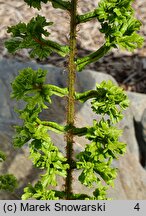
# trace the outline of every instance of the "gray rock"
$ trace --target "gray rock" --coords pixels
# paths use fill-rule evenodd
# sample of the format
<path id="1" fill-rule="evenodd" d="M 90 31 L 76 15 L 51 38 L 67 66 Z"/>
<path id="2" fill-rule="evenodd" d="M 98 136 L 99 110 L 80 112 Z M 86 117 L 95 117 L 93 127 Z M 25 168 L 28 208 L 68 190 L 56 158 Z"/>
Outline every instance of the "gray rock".
<path id="1" fill-rule="evenodd" d="M 0 79 L 0 87 L 1 85 L 0 98 L 1 104 L 0 108 L 1 118 L 6 119 L 6 118 L 9 119 L 11 118 L 10 107 L 8 103 L 7 103 L 8 101 L 4 98 L 7 98 L 8 95 L 6 94 L 8 93 L 6 87 L 4 83 L 5 82 Z"/>
<path id="2" fill-rule="evenodd" d="M 6 162 L 0 165 L 0 172 L 7 172 L 15 174 L 19 181 L 19 187 L 15 192 L 15 194 L 5 193 L 0 192 L 0 199 L 20 199 L 23 189 L 28 183 L 28 182 L 35 183 L 40 173 L 39 169 L 34 169 L 31 162 L 28 158 L 29 153 L 27 145 L 20 149 L 14 149 L 12 146 L 12 136 L 14 132 L 12 126 L 18 123 L 17 114 L 13 111 L 16 101 L 10 99 L 11 88 L 10 84 L 20 69 L 27 67 L 32 67 L 34 70 L 40 67 L 48 70 L 47 81 L 49 83 L 58 85 L 62 87 L 66 86 L 67 80 L 67 75 L 63 69 L 55 67 L 51 65 L 41 65 L 31 62 L 25 63 L 10 59 L 2 59 L 0 62 L 0 77 L 2 89 L 0 96 L 0 112 L 0 149 L 5 151 L 7 155 L 7 159 Z M 125 112 L 125 117 L 119 125 L 120 128 L 123 128 L 123 135 L 120 140 L 127 143 L 127 154 L 114 164 L 119 167 L 118 177 L 115 181 L 115 188 L 109 190 L 109 196 L 115 199 L 146 199 L 146 172 L 142 167 L 139 160 L 140 155 L 139 148 L 135 134 L 135 130 L 133 120 L 134 114 L 140 121 L 146 104 L 141 105 L 138 99 L 134 99 L 137 94 L 133 93 L 128 93 L 132 102 L 130 107 Z M 89 70 L 87 70 L 77 74 L 77 85 L 76 87 L 77 91 L 83 91 L 91 89 L 95 89 L 95 82 L 99 83 L 103 80 L 111 80 L 116 83 L 116 81 L 109 75 Z M 53 97 L 53 103 L 49 106 L 49 110 L 47 110 L 42 114 L 41 118 L 46 120 L 55 121 L 64 124 L 64 120 L 66 117 L 66 101 L 57 97 Z M 90 104 L 90 100 L 83 105 L 78 103 L 76 105 L 76 125 L 81 127 L 87 125 L 91 125 L 93 119 L 98 117 L 91 111 Z M 51 135 L 54 142 L 60 149 L 65 154 L 65 146 L 64 137 L 56 134 L 52 132 Z M 80 172 L 74 172 L 74 191 L 77 192 L 82 191 L 91 193 L 91 190 L 87 189 L 76 181 Z M 83 138 L 76 138 L 75 140 L 74 149 L 76 153 L 83 149 L 87 141 Z M 62 188 L 63 180 L 59 179 L 60 184 L 57 189 Z M 139 94 L 140 100 L 144 102 L 143 95 Z M 23 106 L 23 103 L 18 102 L 19 107 Z M 135 110 L 138 110 L 138 115 L 135 114 Z M 136 104 L 135 100 L 138 100 Z"/>
<path id="3" fill-rule="evenodd" d="M 143 138 L 146 144 L 146 109 L 145 109 L 142 116 L 141 120 L 142 128 L 142 132 Z"/>
<path id="4" fill-rule="evenodd" d="M 146 94 L 139 93 L 127 92 L 129 100 L 130 100 L 131 110 L 132 114 L 134 117 L 135 121 L 140 122 L 143 114 L 146 107 Z"/>
<path id="5" fill-rule="evenodd" d="M 141 94 L 137 93 L 128 92 L 128 96 L 131 102 L 131 114 L 133 115 L 134 125 L 135 132 L 135 136 L 137 140 L 139 153 L 140 161 L 142 165 L 142 166 L 146 168 L 146 96 L 145 94 Z"/>

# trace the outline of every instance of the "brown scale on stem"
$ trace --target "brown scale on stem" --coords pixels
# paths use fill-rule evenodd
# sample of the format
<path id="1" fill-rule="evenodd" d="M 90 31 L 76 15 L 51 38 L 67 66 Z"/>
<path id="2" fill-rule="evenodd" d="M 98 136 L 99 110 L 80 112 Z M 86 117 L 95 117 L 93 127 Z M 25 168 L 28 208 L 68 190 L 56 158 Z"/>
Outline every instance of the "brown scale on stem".
<path id="1" fill-rule="evenodd" d="M 33 38 L 34 41 L 43 46 L 47 46 L 47 44 L 46 44 L 38 39 L 39 38 Z"/>
<path id="2" fill-rule="evenodd" d="M 71 129 L 74 125 L 75 113 L 75 104 L 74 99 L 75 91 L 75 87 L 76 67 L 75 61 L 76 53 L 76 28 L 77 24 L 76 24 L 77 4 L 77 0 L 71 0 L 70 20 L 70 33 L 69 44 L 70 50 L 68 64 L 68 90 L 69 90 L 67 106 L 67 124 Z M 67 172 L 67 175 L 65 183 L 65 188 L 66 198 L 67 200 L 71 199 L 72 191 L 72 183 L 73 177 L 72 179 L 72 174 L 73 168 L 72 170 L 73 158 L 73 152 L 74 136 L 72 132 L 72 130 L 69 130 L 66 135 L 66 140 L 67 144 L 66 149 L 66 153 L 67 161 L 70 166 L 70 167 Z"/>

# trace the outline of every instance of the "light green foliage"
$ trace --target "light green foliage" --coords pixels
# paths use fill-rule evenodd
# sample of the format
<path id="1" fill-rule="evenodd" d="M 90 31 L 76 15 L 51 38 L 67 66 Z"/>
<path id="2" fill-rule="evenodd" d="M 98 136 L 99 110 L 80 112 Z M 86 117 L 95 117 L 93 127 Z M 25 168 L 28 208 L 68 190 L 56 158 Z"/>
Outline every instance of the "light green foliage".
<path id="1" fill-rule="evenodd" d="M 12 84 L 13 91 L 11 95 L 13 99 L 14 98 L 23 100 L 27 103 L 26 104 L 25 108 L 22 110 L 16 110 L 19 114 L 19 116 L 24 122 L 23 126 L 17 126 L 15 127 L 17 132 L 14 138 L 14 146 L 20 147 L 30 140 L 32 137 L 37 139 L 41 137 L 44 137 L 44 139 L 48 139 L 47 129 L 48 130 L 52 129 L 59 132 L 64 129 L 63 128 L 56 124 L 54 124 L 50 122 L 46 122 L 39 120 L 38 116 L 40 112 L 41 114 L 42 109 L 47 109 L 47 103 L 51 103 L 51 95 L 55 94 L 62 97 L 63 96 L 67 95 L 68 91 L 66 88 L 60 88 L 56 86 L 48 84 L 44 84 L 47 71 L 40 69 L 39 68 L 36 72 L 30 68 L 26 68 L 22 70 L 21 70 L 19 74 L 16 78 L 14 82 Z"/>
<path id="2" fill-rule="evenodd" d="M 105 34 L 106 44 L 108 46 L 119 46 L 130 51 L 134 51 L 133 50 L 138 47 L 141 47 L 143 42 L 143 38 L 134 31 L 140 30 L 139 29 L 141 25 L 141 22 L 134 17 L 134 11 L 132 7 L 131 6 L 131 2 L 133 2 L 133 0 L 112 0 L 110 1 L 106 0 L 102 0 L 99 4 L 99 6 L 96 11 L 97 17 L 97 18 L 101 24 L 101 28 L 100 31 Z"/>
<path id="3" fill-rule="evenodd" d="M 41 175 L 41 179 L 35 187 L 30 186 L 25 190 L 25 194 L 21 197 L 24 199 L 32 194 L 32 197 L 43 199 L 45 196 L 52 197 L 52 192 L 47 190 L 48 185 L 57 186 L 56 175 L 66 177 L 69 166 L 66 159 L 58 149 L 52 142 L 48 132 L 50 130 L 60 132 L 66 131 L 70 129 L 67 125 L 63 127 L 54 122 L 41 121 L 39 118 L 39 114 L 42 110 L 47 108 L 47 104 L 44 102 L 51 102 L 51 97 L 54 93 L 59 96 L 66 96 L 68 92 L 66 88 L 62 89 L 45 83 L 46 71 L 39 69 L 35 71 L 30 68 L 22 69 L 12 84 L 13 91 L 11 96 L 17 99 L 23 99 L 26 103 L 26 104 L 23 110 L 16 110 L 21 115 L 19 116 L 23 121 L 23 126 L 16 126 L 16 134 L 13 140 L 15 147 L 20 147 L 29 141 L 30 153 L 30 157 L 36 167 L 47 170 L 45 174 Z M 128 105 L 128 100 L 126 95 L 121 88 L 115 85 L 110 81 L 106 82 L 104 80 L 101 84 L 97 84 L 96 90 L 93 90 L 82 93 L 76 93 L 76 99 L 84 102 L 89 99 L 92 99 L 91 103 L 93 111 L 104 116 L 98 123 L 95 119 L 92 126 L 81 128 L 74 128 L 75 134 L 80 136 L 80 132 L 82 129 L 82 135 L 92 142 L 86 145 L 85 150 L 78 155 L 77 154 L 76 168 L 83 170 L 79 178 L 79 181 L 86 186 L 91 187 L 96 183 L 99 187 L 100 184 L 103 190 L 98 188 L 99 195 L 104 189 L 107 190 L 107 187 L 102 186 L 101 177 L 107 185 L 113 186 L 113 181 L 116 177 L 116 168 L 112 168 L 112 160 L 117 159 L 120 154 L 122 155 L 125 151 L 125 144 L 118 141 L 119 136 L 121 135 L 121 130 L 116 129 L 112 124 L 122 118 L 122 109 L 125 109 Z M 109 116 L 108 121 L 104 119 L 105 114 Z M 46 87 L 50 87 L 50 91 L 46 92 Z M 88 199 L 95 199 L 95 196 L 91 197 L 88 196 Z M 72 198 L 76 199 L 77 194 Z M 41 191 L 42 187 L 44 191 Z"/>
<path id="4" fill-rule="evenodd" d="M 38 139 L 33 140 L 30 145 L 30 156 L 32 159 L 33 160 L 33 164 L 41 169 L 47 169 L 47 172 L 43 175 L 42 176 L 42 183 L 43 187 L 48 187 L 46 186 L 51 185 L 56 186 L 57 184 L 56 179 L 56 175 L 59 175 L 63 177 L 66 177 L 66 169 L 69 168 L 68 164 L 65 163 L 66 159 L 58 149 L 57 147 L 52 144 L 54 143 L 52 143 L 45 139 L 46 140 L 43 140 L 43 136 L 42 138 L 37 140 Z"/>
<path id="5" fill-rule="evenodd" d="M 17 76 L 15 80 L 12 84 L 13 91 L 11 97 L 18 99 L 22 99 L 27 103 L 23 110 L 16 110 L 20 114 L 19 116 L 23 121 L 23 126 L 16 126 L 16 135 L 14 136 L 13 143 L 15 147 L 20 147 L 30 141 L 29 145 L 30 149 L 30 158 L 32 159 L 34 166 L 35 166 L 43 170 L 43 169 L 47 170 L 45 174 L 41 175 L 41 179 L 32 191 L 33 192 L 32 197 L 41 197 L 41 199 L 48 198 L 52 198 L 54 193 L 50 191 L 45 192 L 47 189 L 48 185 L 57 186 L 56 175 L 59 175 L 65 178 L 67 173 L 66 171 L 70 166 L 66 163 L 66 159 L 59 150 L 52 142 L 47 130 L 51 130 L 59 132 L 64 129 L 64 126 L 60 127 L 57 123 L 41 121 L 38 116 L 42 109 L 46 109 L 47 105 L 44 103 L 51 102 L 51 95 L 54 94 L 61 96 L 65 96 L 68 92 L 66 88 L 62 89 L 56 86 L 45 84 L 46 71 L 39 69 L 36 71 L 30 68 L 26 68 L 20 71 L 19 75 Z M 28 189 L 25 189 L 25 193 L 22 198 L 24 199 L 29 196 L 31 186 L 29 186 Z M 40 195 L 41 187 L 43 190 Z"/>
<path id="6" fill-rule="evenodd" d="M 46 76 L 47 71 L 46 70 L 38 69 L 37 71 L 33 70 L 30 68 L 26 68 L 22 70 L 21 70 L 19 75 L 12 84 L 13 91 L 11 95 L 13 97 L 11 98 L 22 99 L 28 103 L 27 108 L 31 110 L 33 110 L 36 105 L 37 105 L 38 108 L 47 108 L 47 105 L 46 107 L 45 102 L 47 102 L 51 103 L 51 98 L 50 98 L 52 95 L 53 94 L 57 95 L 61 97 L 67 95 L 68 91 L 67 88 L 60 88 L 57 86 L 52 85 L 48 84 L 44 84 L 44 83 Z"/>
<path id="7" fill-rule="evenodd" d="M 120 121 L 122 118 L 123 117 L 122 112 L 123 109 L 127 108 L 128 104 L 129 104 L 128 99 L 126 95 L 121 88 L 115 85 L 110 81 L 106 82 L 104 81 L 99 85 L 98 83 L 96 86 L 98 94 L 98 97 L 92 100 L 92 103 L 91 101 L 93 111 L 97 113 L 98 114 L 106 114 L 110 116 L 112 122 L 114 123 Z"/>
<path id="8" fill-rule="evenodd" d="M 134 17 L 134 11 L 131 5 L 132 1 L 134 0 L 101 0 L 99 3 L 98 7 L 93 11 L 87 13 L 83 15 L 78 15 L 77 18 L 78 23 L 83 23 L 93 19 L 93 18 L 97 18 L 101 25 L 100 32 L 104 34 L 105 38 L 105 42 L 103 46 L 100 47 L 97 51 L 93 53 L 88 56 L 82 58 L 78 58 L 76 62 L 77 64 L 77 70 L 80 71 L 87 65 L 98 60 L 98 59 L 102 57 L 110 51 L 113 47 L 116 48 L 121 47 L 119 48 L 125 49 L 129 51 L 134 51 L 134 49 L 141 47 L 143 43 L 144 40 L 145 39 L 135 32 L 140 29 L 141 23 L 141 22 Z"/>
<path id="9" fill-rule="evenodd" d="M 105 115 L 105 114 L 109 115 L 111 120 L 113 123 L 117 122 L 121 120 L 123 116 L 122 114 L 122 110 L 126 109 L 128 106 L 129 102 L 127 96 L 123 91 L 123 89 L 113 84 L 112 81 L 109 80 L 108 82 L 103 81 L 101 84 L 96 84 L 96 90 L 87 91 L 83 93 L 76 93 L 75 98 L 81 102 L 84 102 L 89 99 L 93 98 L 92 103 L 91 101 L 92 109 L 96 114 L 100 114 Z"/>
<path id="10" fill-rule="evenodd" d="M 121 134 L 121 130 L 119 130 L 115 127 L 111 126 L 109 120 L 106 121 L 102 119 L 98 122 L 94 119 L 93 126 L 94 127 L 90 127 L 87 129 L 86 138 L 91 141 L 91 143 L 86 145 L 85 150 L 77 155 L 79 162 L 77 162 L 77 168 L 79 169 L 83 169 L 83 170 L 79 178 L 80 182 L 89 187 L 93 186 L 93 183 L 97 183 L 97 185 L 101 182 L 101 178 L 103 179 L 106 184 L 113 186 L 113 181 L 116 177 L 116 169 L 111 167 L 111 166 L 113 159 L 117 159 L 119 155 L 121 155 L 125 152 L 126 148 L 126 144 L 118 141 L 118 139 Z"/>
<path id="11" fill-rule="evenodd" d="M 74 82 L 72 79 L 68 88 L 62 88 L 46 83 L 45 79 L 47 71 L 41 69 L 35 70 L 27 68 L 20 71 L 18 75 L 12 84 L 13 91 L 11 97 L 20 100 L 24 100 L 25 104 L 23 110 L 16 110 L 22 120 L 22 125 L 15 126 L 16 132 L 13 141 L 14 147 L 20 147 L 26 144 L 29 146 L 31 158 L 34 166 L 44 171 L 37 183 L 33 187 L 30 183 L 25 189 L 21 199 L 27 199 L 32 198 L 40 200 L 61 199 L 66 199 L 66 192 L 71 191 L 72 181 L 71 176 L 67 190 L 58 191 L 50 189 L 50 186 L 57 186 L 58 182 L 56 177 L 60 176 L 66 179 L 72 173 L 69 171 L 76 169 L 80 170 L 80 175 L 78 180 L 85 186 L 93 189 L 93 196 L 79 193 L 77 194 L 72 193 L 69 195 L 70 199 L 103 200 L 107 200 L 106 192 L 109 187 L 114 185 L 114 180 L 117 175 L 117 168 L 113 167 L 113 160 L 117 159 L 126 152 L 126 144 L 119 141 L 122 131 L 117 128 L 115 124 L 123 118 L 123 112 L 129 105 L 128 99 L 123 89 L 109 81 L 96 85 L 96 89 L 83 92 L 74 92 Z M 35 18 L 32 18 L 28 24 L 20 23 L 14 26 L 8 28 L 8 32 L 12 34 L 12 38 L 5 42 L 6 46 L 11 53 L 23 48 L 31 49 L 30 54 L 33 57 L 46 58 L 52 52 L 56 52 L 62 56 L 69 56 L 69 63 L 68 68 L 70 71 L 70 77 L 74 77 L 74 69 L 81 71 L 87 65 L 98 60 L 111 50 L 111 48 L 120 47 L 132 51 L 136 48 L 142 46 L 143 38 L 136 33 L 140 28 L 141 24 L 134 16 L 134 12 L 131 5 L 132 0 L 101 0 L 98 6 L 95 10 L 82 15 L 78 14 L 71 20 L 72 29 L 81 23 L 87 22 L 95 18 L 100 22 L 101 26 L 100 30 L 105 36 L 105 43 L 96 51 L 80 59 L 73 50 L 76 38 L 72 39 L 76 32 L 70 32 L 70 46 L 64 46 L 52 41 L 46 39 L 50 33 L 44 28 L 52 25 L 52 22 L 47 22 L 45 18 L 39 15 Z M 48 109 L 48 105 L 51 101 L 52 95 L 69 98 L 70 96 L 70 101 L 77 101 L 84 103 L 90 99 L 92 111 L 101 116 L 93 120 L 93 125 L 80 128 L 68 123 L 64 126 L 56 122 L 42 121 L 38 116 L 44 109 Z M 49 0 L 24 0 L 29 6 L 34 7 L 40 10 L 43 3 L 52 3 L 53 8 L 58 8 L 69 11 L 70 16 L 73 9 L 76 15 L 76 6 L 77 1 Z M 67 140 L 68 155 L 65 157 L 52 141 L 49 135 L 50 130 L 55 132 L 64 134 Z M 73 144 L 73 136 L 84 136 L 88 141 L 83 151 L 76 155 L 73 160 L 71 143 Z M 0 153 L 2 160 L 4 157 Z M 72 96 L 69 91 L 73 92 Z"/>
<path id="12" fill-rule="evenodd" d="M 25 193 L 22 195 L 22 199 L 25 200 L 30 199 L 28 198 L 33 198 L 37 200 L 57 200 L 58 198 L 57 196 L 56 198 L 55 191 L 49 190 L 45 190 L 47 189 L 43 187 L 41 182 L 40 181 L 36 183 L 34 187 L 30 184 L 29 183 L 28 188 L 27 186 L 24 190 Z"/>
<path id="13" fill-rule="evenodd" d="M 102 115 L 101 121 L 93 120 L 93 127 L 88 127 L 86 133 L 85 137 L 92 142 L 86 145 L 85 150 L 77 155 L 77 159 L 80 159 L 77 163 L 77 168 L 83 170 L 79 178 L 80 182 L 86 186 L 93 187 L 95 183 L 98 185 L 102 185 L 102 182 L 106 183 L 107 185 L 114 186 L 113 181 L 116 177 L 117 173 L 115 168 L 112 167 L 112 163 L 113 159 L 118 159 L 118 156 L 124 154 L 126 150 L 126 144 L 118 141 L 120 135 L 123 132 L 112 125 L 123 118 L 122 111 L 128 106 L 128 100 L 126 95 L 121 88 L 115 85 L 111 81 L 105 82 L 104 80 L 101 84 L 97 84 L 96 87 L 97 87 L 96 91 L 92 91 L 90 96 L 89 93 L 91 92 L 86 92 L 82 94 L 79 93 L 78 99 L 82 98 L 81 102 L 84 101 L 86 97 L 89 99 L 93 97 L 93 99 L 91 102 L 93 111 L 97 113 Z M 107 190 L 107 187 L 103 187 L 103 190 Z M 82 95 L 85 94 L 85 97 Z"/>

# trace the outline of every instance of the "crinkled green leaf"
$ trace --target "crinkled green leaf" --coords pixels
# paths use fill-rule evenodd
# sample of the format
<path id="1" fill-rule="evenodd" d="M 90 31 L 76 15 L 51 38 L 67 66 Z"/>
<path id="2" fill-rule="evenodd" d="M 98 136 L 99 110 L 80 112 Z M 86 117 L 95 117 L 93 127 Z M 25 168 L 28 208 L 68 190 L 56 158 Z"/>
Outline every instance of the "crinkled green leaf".
<path id="1" fill-rule="evenodd" d="M 93 111 L 97 113 L 98 114 L 105 115 L 105 114 L 109 115 L 110 118 L 113 123 L 120 121 L 123 117 L 122 110 L 128 107 L 129 102 L 128 99 L 127 95 L 124 93 L 123 89 L 113 84 L 112 81 L 107 81 L 109 82 L 104 81 L 100 84 L 98 84 L 96 85 L 97 93 L 97 98 L 93 99 L 92 102 L 91 101 Z"/>
<path id="2" fill-rule="evenodd" d="M 71 8 L 71 3 L 69 1 L 57 0 L 49 0 L 52 4 L 52 5 L 54 8 L 58 8 L 66 10 L 70 10 Z"/>
<path id="3" fill-rule="evenodd" d="M 143 38 L 138 35 L 139 34 L 134 33 L 129 36 L 127 36 L 127 35 L 120 38 L 117 38 L 117 42 L 119 46 L 120 47 L 124 49 L 127 49 L 128 51 L 132 51 L 138 47 L 141 47 L 143 43 Z"/>
<path id="4" fill-rule="evenodd" d="M 0 162 L 5 161 L 6 157 L 4 153 L 1 151 L 0 152 Z"/>
<path id="5" fill-rule="evenodd" d="M 36 8 L 40 10 L 41 8 L 41 3 L 45 3 L 45 4 L 49 1 L 47 0 L 23 0 L 31 7 L 32 7 Z"/>
<path id="6" fill-rule="evenodd" d="M 12 53 L 16 52 L 18 50 L 26 48 L 26 49 L 30 49 L 30 56 L 34 58 L 41 58 L 39 59 L 47 58 L 52 52 L 56 52 L 60 55 L 65 57 L 67 53 L 68 55 L 69 50 L 68 46 L 63 46 L 53 41 L 44 39 L 43 37 L 47 37 L 51 34 L 46 30 L 45 31 L 44 27 L 49 26 L 53 24 L 52 22 L 47 22 L 45 18 L 45 17 L 39 15 L 35 18 L 32 18 L 28 24 L 22 23 L 21 22 L 14 26 L 8 28 L 8 33 L 12 34 L 12 38 L 5 42 L 5 45 L 9 52 Z"/>
<path id="7" fill-rule="evenodd" d="M 95 189 L 95 191 L 93 193 L 94 196 L 89 199 L 91 200 L 109 200 L 109 198 L 107 198 L 107 189 L 109 188 L 101 185 L 103 184 L 99 184 L 99 187 Z"/>
<path id="8" fill-rule="evenodd" d="M 113 1 L 101 0 L 96 11 L 97 18 L 101 24 L 101 28 L 100 31 L 105 34 L 106 44 L 109 46 L 118 46 L 127 50 L 131 51 L 142 46 L 144 40 L 145 39 L 135 32 L 140 30 L 141 22 L 134 17 L 134 11 L 131 5 L 132 1 L 134 0 L 115 0 Z"/>
<path id="9" fill-rule="evenodd" d="M 14 176 L 11 174 L 3 174 L 5 175 L 0 175 L 0 190 L 6 190 L 11 192 L 14 191 L 14 190 L 17 186 L 17 181 L 15 177 L 16 176 Z"/>
<path id="10" fill-rule="evenodd" d="M 121 130 L 120 130 L 115 127 L 111 125 L 110 120 L 107 120 L 101 119 L 98 123 L 95 119 L 93 122 L 93 126 L 87 128 L 86 138 L 90 140 L 91 142 L 90 144 L 86 144 L 85 150 L 79 153 L 77 156 L 78 161 L 77 162 L 77 169 L 81 169 L 83 170 L 80 176 L 79 177 L 80 182 L 85 185 L 89 187 L 92 187 L 94 182 L 98 185 L 100 182 L 101 184 L 101 178 L 107 185 L 114 186 L 114 184 L 113 180 L 116 178 L 117 172 L 116 168 L 112 168 L 112 161 L 117 158 L 124 153 L 125 153 L 126 147 L 125 143 L 120 142 L 118 141 L 119 137 L 121 134 Z"/>
<path id="11" fill-rule="evenodd" d="M 41 8 L 41 3 L 45 3 L 46 4 L 47 2 L 51 2 L 53 7 L 56 8 L 64 9 L 65 10 L 69 10 L 70 8 L 70 3 L 69 1 L 57 0 L 23 0 L 31 7 L 37 8 L 39 11 Z"/>
<path id="12" fill-rule="evenodd" d="M 81 183 L 88 187 L 93 187 L 93 183 L 98 183 L 100 181 L 98 177 L 96 175 L 94 171 L 94 164 L 92 162 L 88 162 L 85 161 L 81 162 L 77 162 L 77 169 L 83 169 L 82 173 L 80 174 L 79 178 L 78 178 Z"/>
<path id="13" fill-rule="evenodd" d="M 11 98 L 21 99 L 26 95 L 30 96 L 29 95 L 29 93 L 31 98 L 32 96 L 32 94 L 37 92 L 41 93 L 41 89 L 43 84 L 45 80 L 47 71 L 45 70 L 40 69 L 40 68 L 37 70 L 36 71 L 30 68 L 26 68 L 19 71 L 19 74 L 14 81 L 13 80 L 12 87 L 13 91 L 11 95 L 13 97 Z"/>
<path id="14" fill-rule="evenodd" d="M 39 181 L 35 184 L 34 188 L 30 183 L 27 187 L 24 188 L 24 194 L 22 196 L 22 200 L 26 200 L 30 198 L 35 198 L 37 200 L 56 200 L 60 199 L 56 196 L 55 191 L 51 190 L 47 190 L 45 189 L 40 181 Z"/>
<path id="15" fill-rule="evenodd" d="M 41 169 L 46 169 L 46 173 L 41 177 L 41 181 L 44 187 L 46 187 L 49 185 L 53 185 L 53 186 L 57 185 L 56 179 L 56 175 L 59 175 L 65 177 L 67 173 L 66 171 L 69 167 L 70 166 L 66 163 L 66 159 L 62 154 L 57 147 L 52 144 L 54 143 L 45 140 L 39 139 L 34 139 L 30 145 L 30 156 L 32 159 L 35 166 L 40 168 Z"/>
<path id="16" fill-rule="evenodd" d="M 31 135 L 28 129 L 24 126 L 15 126 L 16 132 L 16 133 L 13 138 L 13 143 L 14 147 L 19 147 L 19 148 L 23 146 L 25 144 L 31 139 Z"/>
<path id="17" fill-rule="evenodd" d="M 57 86 L 46 84 L 44 84 L 46 77 L 46 75 L 47 71 L 40 68 L 38 70 L 34 70 L 30 68 L 27 68 L 20 70 L 19 74 L 16 78 L 12 84 L 12 87 L 13 91 L 11 95 L 13 97 L 11 98 L 22 99 L 27 102 L 27 111 L 30 110 L 36 110 L 42 111 L 39 109 L 46 109 L 47 107 L 45 103 L 46 102 L 52 103 L 51 102 L 51 97 L 54 93 L 55 94 L 62 97 L 67 95 L 69 93 L 68 92 L 67 88 L 62 89 Z"/>

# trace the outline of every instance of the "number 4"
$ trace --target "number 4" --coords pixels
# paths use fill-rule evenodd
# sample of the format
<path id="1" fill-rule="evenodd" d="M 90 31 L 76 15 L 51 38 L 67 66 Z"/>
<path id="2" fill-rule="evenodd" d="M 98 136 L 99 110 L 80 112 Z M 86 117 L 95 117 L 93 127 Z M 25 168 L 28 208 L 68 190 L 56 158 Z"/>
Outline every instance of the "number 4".
<path id="1" fill-rule="evenodd" d="M 139 211 L 140 209 L 139 203 L 137 203 L 134 208 L 135 210 Z"/>

